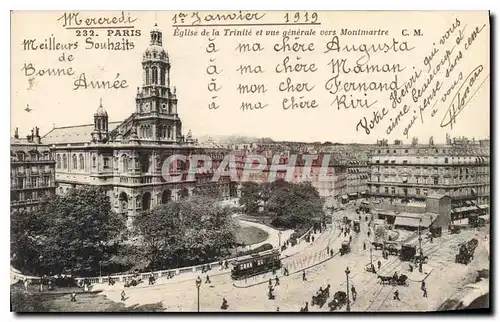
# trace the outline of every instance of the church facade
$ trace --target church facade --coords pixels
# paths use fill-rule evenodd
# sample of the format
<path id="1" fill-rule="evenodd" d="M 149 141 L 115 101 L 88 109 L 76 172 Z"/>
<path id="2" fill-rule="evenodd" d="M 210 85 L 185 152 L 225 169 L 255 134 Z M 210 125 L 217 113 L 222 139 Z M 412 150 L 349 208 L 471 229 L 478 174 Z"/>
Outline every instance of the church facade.
<path id="1" fill-rule="evenodd" d="M 211 157 L 214 169 L 229 151 L 217 148 L 207 149 L 198 146 L 189 132 L 187 136 L 182 135 L 182 123 L 178 115 L 176 89 L 170 85 L 170 63 L 168 55 L 162 46 L 162 32 L 155 27 L 150 34 L 150 44 L 143 55 L 142 63 L 143 79 L 142 87 L 137 91 L 135 112 L 121 122 L 108 122 L 108 115 L 101 102 L 94 115 L 94 124 L 54 128 L 42 138 L 44 143 L 49 145 L 56 163 L 57 194 L 65 194 L 67 190 L 80 185 L 94 185 L 103 187 L 110 198 L 112 206 L 115 211 L 127 217 L 129 223 L 144 210 L 148 210 L 156 205 L 189 196 L 198 188 L 202 188 L 211 182 L 213 171 L 205 171 L 192 177 L 188 176 L 189 165 L 184 162 L 175 162 L 166 180 L 161 174 L 163 163 L 170 155 L 184 155 L 203 154 Z M 221 197 L 227 198 L 236 196 L 236 183 L 230 181 L 229 176 L 222 176 L 215 186 Z"/>

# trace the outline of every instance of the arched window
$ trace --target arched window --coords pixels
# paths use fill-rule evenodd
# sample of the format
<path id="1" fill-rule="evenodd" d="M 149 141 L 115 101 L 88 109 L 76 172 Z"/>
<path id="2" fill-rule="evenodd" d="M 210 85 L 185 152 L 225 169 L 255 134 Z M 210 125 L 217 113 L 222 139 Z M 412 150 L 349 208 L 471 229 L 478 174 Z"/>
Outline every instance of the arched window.
<path id="1" fill-rule="evenodd" d="M 92 162 L 94 169 L 96 166 L 96 158 L 94 155 L 92 158 Z"/>
<path id="2" fill-rule="evenodd" d="M 24 161 L 25 159 L 25 153 L 21 151 L 22 152 L 18 152 L 17 155 L 18 162 L 19 161 Z"/>
<path id="3" fill-rule="evenodd" d="M 68 167 L 68 163 L 67 156 L 65 153 L 63 156 L 63 169 L 67 169 Z"/>
<path id="4" fill-rule="evenodd" d="M 160 83 L 161 85 L 165 85 L 165 68 L 161 68 L 160 71 Z"/>
<path id="5" fill-rule="evenodd" d="M 74 153 L 72 156 L 72 167 L 73 169 L 77 169 L 77 157 Z"/>
<path id="6" fill-rule="evenodd" d="M 123 155 L 122 158 L 122 171 L 123 173 L 128 172 L 128 157 L 125 155 Z"/>
<path id="7" fill-rule="evenodd" d="M 84 158 L 82 154 L 80 154 L 79 157 L 79 169 L 82 170 L 84 169 Z"/>
<path id="8" fill-rule="evenodd" d="M 150 83 L 150 69 L 148 68 L 146 68 L 146 74 L 145 78 L 146 80 L 146 85 L 149 85 Z"/>
<path id="9" fill-rule="evenodd" d="M 157 84 L 158 82 L 158 71 L 157 67 L 152 67 L 152 84 Z"/>
<path id="10" fill-rule="evenodd" d="M 171 138 L 172 130 L 171 126 L 168 126 L 167 131 L 167 137 L 170 139 Z"/>
<path id="11" fill-rule="evenodd" d="M 60 169 L 61 167 L 61 156 L 58 154 L 57 153 L 56 160 L 57 168 Z"/>

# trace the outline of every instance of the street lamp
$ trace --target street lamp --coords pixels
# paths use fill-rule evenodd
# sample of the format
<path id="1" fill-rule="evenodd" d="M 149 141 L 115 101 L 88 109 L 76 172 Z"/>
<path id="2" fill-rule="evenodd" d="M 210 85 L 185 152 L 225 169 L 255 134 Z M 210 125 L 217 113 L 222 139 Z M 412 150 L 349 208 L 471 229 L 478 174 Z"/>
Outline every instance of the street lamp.
<path id="1" fill-rule="evenodd" d="M 196 283 L 197 291 L 197 311 L 200 312 L 200 288 L 202 281 L 200 277 L 201 276 L 198 276 L 195 283 Z"/>
<path id="2" fill-rule="evenodd" d="M 281 244 L 281 240 L 282 232 L 280 231 L 278 232 L 279 242 L 279 247 L 283 246 Z"/>
<path id="3" fill-rule="evenodd" d="M 421 226 L 422 218 L 420 218 L 419 223 L 418 229 L 419 241 L 420 254 L 419 265 L 419 272 L 421 273 L 423 272 L 422 265 L 423 256 L 422 247 L 422 240 L 420 226 Z"/>
<path id="4" fill-rule="evenodd" d="M 348 267 L 347 266 L 345 272 L 346 276 L 347 286 L 346 285 L 347 293 L 347 302 L 346 311 L 349 312 L 350 312 L 350 307 L 349 290 L 349 275 L 350 271 Z"/>
<path id="5" fill-rule="evenodd" d="M 374 269 L 373 269 L 374 267 L 372 257 L 372 252 L 373 248 L 371 246 L 370 248 L 370 264 L 371 262 L 370 270 L 371 268 L 373 273 L 374 273 Z"/>

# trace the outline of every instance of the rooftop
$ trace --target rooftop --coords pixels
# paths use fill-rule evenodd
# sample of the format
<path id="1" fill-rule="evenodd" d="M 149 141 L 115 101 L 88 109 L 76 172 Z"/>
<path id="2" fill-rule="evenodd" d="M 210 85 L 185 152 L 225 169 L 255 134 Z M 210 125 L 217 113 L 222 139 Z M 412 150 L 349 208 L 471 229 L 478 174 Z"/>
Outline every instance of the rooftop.
<path id="1" fill-rule="evenodd" d="M 94 129 L 94 124 L 85 124 L 87 125 L 82 125 L 62 127 L 56 127 L 42 137 L 42 142 L 49 145 L 54 144 L 77 143 L 87 143 L 91 141 L 91 134 Z M 108 130 L 111 131 L 115 129 L 118 125 L 123 122 L 119 121 L 117 122 L 108 122 Z"/>

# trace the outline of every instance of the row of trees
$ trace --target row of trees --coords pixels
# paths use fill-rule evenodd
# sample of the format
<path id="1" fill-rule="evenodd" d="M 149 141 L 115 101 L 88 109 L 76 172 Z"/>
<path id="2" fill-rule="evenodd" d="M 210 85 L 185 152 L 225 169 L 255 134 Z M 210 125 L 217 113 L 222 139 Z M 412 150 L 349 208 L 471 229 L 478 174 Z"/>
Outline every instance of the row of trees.
<path id="1" fill-rule="evenodd" d="M 195 264 L 227 254 L 236 243 L 235 233 L 238 226 L 232 218 L 230 209 L 222 207 L 215 201 L 213 189 L 205 189 L 197 196 L 160 206 L 138 216 L 131 231 L 127 230 L 124 217 L 113 212 L 108 198 L 102 189 L 95 187 L 81 187 L 70 190 L 65 196 L 57 196 L 46 202 L 36 211 L 15 214 L 11 216 L 11 250 L 13 266 L 28 274 L 39 275 L 70 274 L 80 276 L 95 276 L 99 274 L 118 273 L 141 262 L 144 269 L 160 269 L 188 264 Z"/>
<path id="2" fill-rule="evenodd" d="M 309 183 L 291 183 L 281 179 L 270 183 L 266 182 L 264 183 L 246 182 L 242 184 L 240 202 L 243 207 L 244 211 L 247 215 L 264 215 L 272 217 L 272 224 L 277 227 L 296 228 L 310 223 L 314 218 L 323 218 L 323 201 L 320 197 L 317 189 Z"/>

